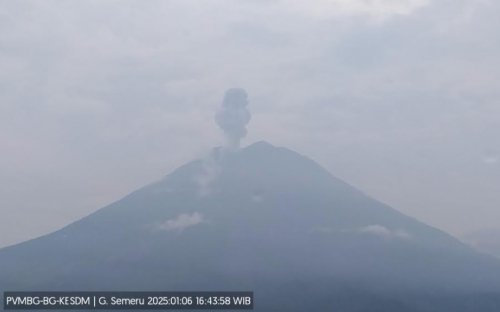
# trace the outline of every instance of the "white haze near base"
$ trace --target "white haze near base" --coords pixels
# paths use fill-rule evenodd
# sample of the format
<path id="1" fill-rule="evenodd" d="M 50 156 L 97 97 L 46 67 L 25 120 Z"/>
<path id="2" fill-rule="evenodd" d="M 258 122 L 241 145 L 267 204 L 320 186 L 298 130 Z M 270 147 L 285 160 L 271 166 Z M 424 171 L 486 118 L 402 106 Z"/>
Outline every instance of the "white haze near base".
<path id="1" fill-rule="evenodd" d="M 188 228 L 199 224 L 206 221 L 205 220 L 202 214 L 198 212 L 195 212 L 191 214 L 180 214 L 175 218 L 167 220 L 156 227 L 158 230 L 173 231 L 180 232 Z"/>
<path id="2" fill-rule="evenodd" d="M 348 233 L 355 233 L 368 235 L 372 235 L 380 238 L 387 239 L 411 239 L 413 236 L 403 229 L 390 229 L 385 226 L 378 224 L 369 225 L 357 228 L 347 229 L 342 230 L 341 232 Z M 315 232 L 327 234 L 331 233 L 335 233 L 335 229 L 325 226 L 319 226 L 312 229 L 311 232 Z"/>

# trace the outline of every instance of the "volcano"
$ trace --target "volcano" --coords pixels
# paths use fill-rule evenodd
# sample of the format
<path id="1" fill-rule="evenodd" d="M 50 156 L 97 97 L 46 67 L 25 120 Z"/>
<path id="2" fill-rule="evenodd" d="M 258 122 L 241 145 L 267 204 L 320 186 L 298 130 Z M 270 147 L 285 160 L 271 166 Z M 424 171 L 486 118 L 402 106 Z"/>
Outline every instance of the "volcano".
<path id="1" fill-rule="evenodd" d="M 497 259 L 478 253 L 448 234 L 413 219 L 374 199 L 332 175 L 312 160 L 293 151 L 264 142 L 259 142 L 238 150 L 214 149 L 208 158 L 187 163 L 157 182 L 148 185 L 80 220 L 48 235 L 0 250 L 0 290 L 161 290 L 254 290 L 255 311 L 500 311 L 500 263 Z"/>

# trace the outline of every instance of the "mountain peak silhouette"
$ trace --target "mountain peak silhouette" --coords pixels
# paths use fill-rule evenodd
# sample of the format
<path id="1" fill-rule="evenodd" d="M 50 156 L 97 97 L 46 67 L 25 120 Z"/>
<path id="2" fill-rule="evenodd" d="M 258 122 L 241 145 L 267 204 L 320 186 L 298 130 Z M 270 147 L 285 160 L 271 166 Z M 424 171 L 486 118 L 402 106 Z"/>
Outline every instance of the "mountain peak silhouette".
<path id="1" fill-rule="evenodd" d="M 465 307 L 472 307 L 478 311 L 494 311 L 490 307 L 498 307 L 494 294 L 500 294 L 500 264 L 496 259 L 477 253 L 451 236 L 405 215 L 374 199 L 332 175 L 314 161 L 293 151 L 261 141 L 239 150 L 214 149 L 206 159 L 192 161 L 180 167 L 159 181 L 146 186 L 82 219 L 46 236 L 0 250 L 0 290 L 181 290 L 190 289 L 213 290 L 255 290 L 257 311 L 322 311 L 341 308 L 345 311 L 376 311 L 367 308 L 379 307 L 384 311 L 432 311 L 436 307 L 468 311 Z"/>

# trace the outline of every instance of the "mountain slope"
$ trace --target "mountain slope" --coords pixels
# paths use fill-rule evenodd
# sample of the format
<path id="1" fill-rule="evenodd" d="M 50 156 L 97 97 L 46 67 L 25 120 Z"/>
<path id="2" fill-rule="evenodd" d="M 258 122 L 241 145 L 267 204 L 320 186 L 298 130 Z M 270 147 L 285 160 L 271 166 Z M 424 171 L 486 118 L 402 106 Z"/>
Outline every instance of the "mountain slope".
<path id="1" fill-rule="evenodd" d="M 158 182 L 145 187 L 83 219 L 47 236 L 0 250 L 0 290 L 84 289 L 89 290 L 178 290 L 189 289 L 212 290 L 255 290 L 256 311 L 322 311 L 332 308 L 348 311 L 459 311 L 495 311 L 500 305 L 500 263 L 495 259 L 477 253 L 451 236 L 408 217 L 373 199 L 333 176 L 311 160 L 285 148 L 277 148 L 263 141 L 236 152 L 215 149 L 208 159 L 186 164 Z"/>

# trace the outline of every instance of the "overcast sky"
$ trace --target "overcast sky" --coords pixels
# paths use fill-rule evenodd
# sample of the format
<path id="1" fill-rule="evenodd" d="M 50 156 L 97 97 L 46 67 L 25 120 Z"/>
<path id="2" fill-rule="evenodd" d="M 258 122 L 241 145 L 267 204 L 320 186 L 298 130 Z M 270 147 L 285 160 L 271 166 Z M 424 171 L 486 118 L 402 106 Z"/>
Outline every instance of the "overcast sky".
<path id="1" fill-rule="evenodd" d="M 500 78 L 499 1 L 469 0 L 161 0 L 0 1 L 0 247 L 53 231 L 82 217 L 148 183 L 158 179 L 185 162 L 205 155 L 211 147 L 221 144 L 223 136 L 213 119 L 227 87 L 246 88 L 252 117 L 244 145 L 260 140 L 291 148 L 314 159 L 337 176 L 396 209 L 457 236 L 485 229 L 500 229 Z"/>

